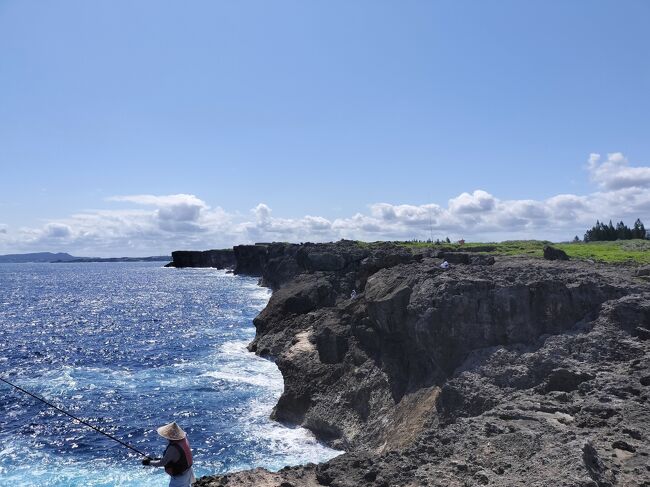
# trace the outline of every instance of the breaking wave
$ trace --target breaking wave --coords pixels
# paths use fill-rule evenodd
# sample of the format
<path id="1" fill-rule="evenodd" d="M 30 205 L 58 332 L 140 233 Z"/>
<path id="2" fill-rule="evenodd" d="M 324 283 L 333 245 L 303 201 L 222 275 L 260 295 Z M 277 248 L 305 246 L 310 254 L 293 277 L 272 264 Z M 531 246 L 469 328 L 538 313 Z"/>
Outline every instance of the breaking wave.
<path id="1" fill-rule="evenodd" d="M 154 433 L 158 425 L 175 420 L 187 431 L 194 450 L 196 476 L 261 466 L 274 470 L 286 465 L 322 461 L 340 453 L 319 444 L 309 432 L 300 428 L 288 428 L 268 419 L 284 385 L 276 365 L 247 351 L 246 346 L 254 335 L 252 320 L 269 299 L 269 291 L 256 285 L 256 280 L 209 269 L 165 269 L 154 263 L 86 264 L 5 264 L 0 267 L 0 374 L 150 454 L 161 454 L 165 442 Z M 27 397 L 4 386 L 0 390 L 0 484 L 31 486 L 155 486 L 165 482 L 162 469 L 141 468 L 137 454 Z"/>

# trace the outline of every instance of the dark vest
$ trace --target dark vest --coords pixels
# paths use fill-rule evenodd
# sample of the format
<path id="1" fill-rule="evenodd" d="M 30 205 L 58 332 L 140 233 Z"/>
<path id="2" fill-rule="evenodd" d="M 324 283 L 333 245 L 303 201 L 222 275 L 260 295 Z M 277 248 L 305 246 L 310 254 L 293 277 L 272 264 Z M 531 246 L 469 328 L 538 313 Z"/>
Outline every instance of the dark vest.
<path id="1" fill-rule="evenodd" d="M 171 442 L 165 451 L 170 448 L 174 448 L 178 450 L 180 457 L 178 461 L 169 463 L 165 466 L 165 470 L 169 475 L 174 476 L 180 475 L 193 465 L 192 455 L 187 437 L 183 440 Z"/>

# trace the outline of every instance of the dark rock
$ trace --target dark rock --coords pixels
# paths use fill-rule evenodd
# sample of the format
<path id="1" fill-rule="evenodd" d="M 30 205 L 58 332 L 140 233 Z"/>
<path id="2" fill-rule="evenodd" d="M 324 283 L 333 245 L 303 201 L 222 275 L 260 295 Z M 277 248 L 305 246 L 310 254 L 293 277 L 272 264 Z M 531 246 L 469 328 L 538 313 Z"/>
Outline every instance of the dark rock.
<path id="1" fill-rule="evenodd" d="M 604 463 L 601 459 L 592 443 L 588 442 L 583 445 L 583 454 L 582 458 L 585 466 L 589 474 L 599 487 L 608 487 L 612 486 L 611 475 Z"/>
<path id="2" fill-rule="evenodd" d="M 299 266 L 296 253 L 300 247 L 296 244 L 278 243 L 261 243 L 253 245 L 241 245 L 233 247 L 237 263 L 234 273 L 239 274 L 261 277 L 261 284 L 275 290 L 305 270 Z"/>
<path id="3" fill-rule="evenodd" d="M 643 327 L 640 326 L 636 327 L 634 331 L 635 336 L 639 337 L 642 340 L 649 340 L 650 338 L 650 329 Z"/>
<path id="4" fill-rule="evenodd" d="M 263 264 L 267 257 L 268 253 L 268 245 L 260 244 L 254 245 L 240 245 L 233 247 L 233 249 L 236 260 L 235 274 L 241 274 L 253 276 L 261 276 Z"/>
<path id="5" fill-rule="evenodd" d="M 638 277 L 650 276 L 650 266 L 643 266 L 635 270 L 634 274 L 637 278 Z"/>
<path id="6" fill-rule="evenodd" d="M 545 259 L 550 260 L 565 260 L 563 261 L 570 260 L 568 256 L 563 250 L 550 246 L 546 245 L 543 249 L 543 255 Z"/>
<path id="7" fill-rule="evenodd" d="M 470 263 L 473 265 L 492 265 L 495 263 L 495 259 L 493 256 L 485 255 L 475 255 L 470 258 Z"/>
<path id="8" fill-rule="evenodd" d="M 612 448 L 614 448 L 627 451 L 632 453 L 636 452 L 636 448 L 632 446 L 626 442 L 621 440 L 619 440 L 612 443 Z"/>
<path id="9" fill-rule="evenodd" d="M 445 260 L 451 264 L 493 265 L 496 259 L 490 255 L 477 254 L 462 252 L 440 252 L 435 257 Z"/>
<path id="10" fill-rule="evenodd" d="M 552 371 L 547 378 L 542 390 L 546 392 L 555 391 L 559 391 L 570 392 L 576 390 L 580 384 L 586 381 L 592 380 L 595 377 L 589 373 L 561 368 Z"/>
<path id="11" fill-rule="evenodd" d="M 227 269 L 235 267 L 235 255 L 233 249 L 224 249 L 222 250 L 192 251 L 176 251 L 172 252 L 172 261 L 165 267 L 175 267 L 179 268 L 188 267 L 211 267 L 219 269 Z"/>
<path id="12" fill-rule="evenodd" d="M 478 483 L 482 485 L 486 485 L 489 484 L 490 480 L 488 474 L 485 472 L 481 471 L 476 473 L 474 477 Z"/>
<path id="13" fill-rule="evenodd" d="M 305 426 L 330 445 L 345 449 L 347 453 L 319 466 L 304 466 L 273 473 L 260 470 L 229 475 L 229 487 L 290 483 L 297 486 L 352 486 L 517 485 L 570 487 L 575 486 L 641 485 L 650 482 L 650 470 L 642 468 L 650 449 L 641 439 L 650 437 L 650 412 L 647 408 L 650 364 L 650 343 L 638 328 L 650 329 L 650 285 L 625 268 L 575 261 L 560 264 L 546 260 L 444 251 L 434 258 L 430 249 L 415 251 L 391 244 L 359 245 L 351 241 L 327 244 L 267 244 L 240 247 L 238 268 L 255 274 L 275 290 L 267 306 L 255 320 L 257 334 L 250 348 L 275 360 L 283 375 L 285 388 L 272 415 L 278 420 Z M 453 254 L 454 263 L 448 270 L 439 269 L 440 259 Z"/>
<path id="14" fill-rule="evenodd" d="M 339 271 L 344 269 L 346 265 L 346 260 L 342 255 L 325 251 L 321 252 L 317 251 L 310 251 L 303 249 L 297 255 L 298 264 L 303 268 L 309 271 Z"/>
<path id="15" fill-rule="evenodd" d="M 377 477 L 377 472 L 373 470 L 367 472 L 363 475 L 363 479 L 369 482 L 374 482 Z"/>
<path id="16" fill-rule="evenodd" d="M 328 486 L 332 484 L 333 478 L 327 471 L 319 470 L 316 473 L 316 478 L 319 484 L 322 485 Z"/>
<path id="17" fill-rule="evenodd" d="M 472 257 L 476 257 L 468 253 L 454 252 L 443 252 L 438 255 L 439 258 L 445 260 L 451 264 L 470 264 Z"/>

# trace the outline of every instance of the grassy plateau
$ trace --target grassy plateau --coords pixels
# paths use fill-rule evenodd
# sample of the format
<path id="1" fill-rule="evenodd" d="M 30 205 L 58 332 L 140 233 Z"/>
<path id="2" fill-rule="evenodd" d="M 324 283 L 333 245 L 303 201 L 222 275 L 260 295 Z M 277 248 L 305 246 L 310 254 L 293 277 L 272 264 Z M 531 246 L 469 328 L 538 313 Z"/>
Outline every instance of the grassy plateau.
<path id="1" fill-rule="evenodd" d="M 411 247 L 431 247 L 443 250 L 461 250 L 499 255 L 520 255 L 543 258 L 543 249 L 545 245 L 551 245 L 566 252 L 570 258 L 610 263 L 627 263 L 650 264 L 650 240 L 628 240 L 593 242 L 585 243 L 581 242 L 561 243 L 552 243 L 548 241 L 529 240 L 506 241 L 495 243 L 466 243 L 462 245 L 455 243 L 448 244 L 444 243 L 438 245 L 424 242 L 402 242 L 401 244 Z"/>

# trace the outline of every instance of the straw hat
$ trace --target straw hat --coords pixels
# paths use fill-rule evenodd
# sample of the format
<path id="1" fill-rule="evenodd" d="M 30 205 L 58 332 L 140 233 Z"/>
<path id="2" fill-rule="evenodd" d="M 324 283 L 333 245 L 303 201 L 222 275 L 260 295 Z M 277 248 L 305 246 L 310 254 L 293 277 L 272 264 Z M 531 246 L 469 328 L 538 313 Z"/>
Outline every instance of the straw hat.
<path id="1" fill-rule="evenodd" d="M 175 423 L 177 422 L 173 422 L 160 427 L 157 429 L 157 433 L 164 438 L 172 441 L 176 441 L 184 439 L 186 437 L 186 433 Z"/>

